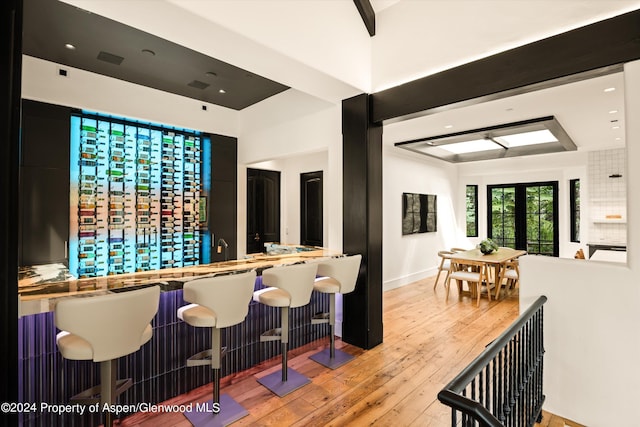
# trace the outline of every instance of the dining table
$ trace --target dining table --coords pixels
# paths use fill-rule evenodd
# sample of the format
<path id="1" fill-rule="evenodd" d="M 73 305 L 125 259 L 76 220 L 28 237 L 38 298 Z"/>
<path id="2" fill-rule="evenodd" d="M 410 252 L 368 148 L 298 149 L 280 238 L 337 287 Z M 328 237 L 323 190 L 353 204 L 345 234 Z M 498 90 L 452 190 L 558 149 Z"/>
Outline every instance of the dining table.
<path id="1" fill-rule="evenodd" d="M 488 272 L 491 267 L 494 272 L 493 276 L 494 280 L 493 284 L 496 289 L 495 298 L 498 299 L 501 284 L 506 264 L 528 253 L 524 250 L 515 249 L 507 247 L 499 247 L 498 249 L 486 254 L 482 253 L 479 248 L 472 249 L 455 253 L 450 256 L 452 263 L 464 264 L 465 261 L 471 261 L 483 263 Z M 487 293 L 491 292 L 491 283 L 486 283 Z M 475 298 L 473 286 L 469 292 Z"/>

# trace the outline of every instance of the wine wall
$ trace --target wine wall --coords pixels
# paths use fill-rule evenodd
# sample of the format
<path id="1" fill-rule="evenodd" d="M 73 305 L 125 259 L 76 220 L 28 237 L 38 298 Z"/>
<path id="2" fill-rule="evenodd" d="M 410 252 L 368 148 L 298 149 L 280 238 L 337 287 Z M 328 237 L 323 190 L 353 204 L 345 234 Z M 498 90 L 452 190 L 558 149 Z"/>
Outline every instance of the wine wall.
<path id="1" fill-rule="evenodd" d="M 184 130 L 166 128 L 100 116 L 84 115 L 71 116 L 71 158 L 69 266 L 70 273 L 78 277 L 91 277 L 194 265 L 200 262 L 200 240 L 199 205 L 201 185 L 201 139 L 198 133 Z"/>

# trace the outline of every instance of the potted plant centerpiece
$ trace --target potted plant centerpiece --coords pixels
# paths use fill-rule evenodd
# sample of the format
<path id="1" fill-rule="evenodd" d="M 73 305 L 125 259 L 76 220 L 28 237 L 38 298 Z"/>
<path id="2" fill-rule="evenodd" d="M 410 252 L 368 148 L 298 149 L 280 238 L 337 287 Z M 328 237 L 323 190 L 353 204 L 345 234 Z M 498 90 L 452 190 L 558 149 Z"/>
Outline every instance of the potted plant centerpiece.
<path id="1" fill-rule="evenodd" d="M 482 253 L 486 255 L 498 250 L 499 247 L 497 243 L 492 240 L 488 238 L 482 241 L 481 241 L 478 247 Z"/>

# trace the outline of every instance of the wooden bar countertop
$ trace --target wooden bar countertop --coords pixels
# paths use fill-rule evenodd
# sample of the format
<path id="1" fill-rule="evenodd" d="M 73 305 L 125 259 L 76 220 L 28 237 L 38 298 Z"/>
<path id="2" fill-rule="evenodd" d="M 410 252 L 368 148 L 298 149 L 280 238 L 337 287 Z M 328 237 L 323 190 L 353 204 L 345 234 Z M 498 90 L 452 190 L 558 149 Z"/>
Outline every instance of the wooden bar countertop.
<path id="1" fill-rule="evenodd" d="M 286 265 L 304 261 L 341 255 L 339 252 L 323 248 L 295 246 L 301 251 L 279 254 L 253 254 L 244 259 L 234 260 L 184 267 L 87 278 L 73 278 L 62 264 L 28 267 L 21 269 L 18 282 L 19 306 L 19 316 L 53 311 L 56 299 L 73 296 L 90 296 L 114 292 L 128 288 L 153 283 L 159 283 L 163 291 L 181 289 L 184 282 L 194 277 L 246 270 L 257 269 L 259 273 L 266 268 L 281 265 Z M 46 271 L 49 275 L 39 275 L 37 271 Z"/>

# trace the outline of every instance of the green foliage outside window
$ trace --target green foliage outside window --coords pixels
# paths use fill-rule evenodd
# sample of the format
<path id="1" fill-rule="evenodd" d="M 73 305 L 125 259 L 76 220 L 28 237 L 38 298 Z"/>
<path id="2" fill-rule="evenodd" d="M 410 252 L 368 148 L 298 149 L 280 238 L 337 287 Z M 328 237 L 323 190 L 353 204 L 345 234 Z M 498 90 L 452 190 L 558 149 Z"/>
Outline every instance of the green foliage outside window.
<path id="1" fill-rule="evenodd" d="M 478 186 L 476 185 L 466 185 L 466 237 L 478 237 L 478 200 L 477 196 Z"/>
<path id="2" fill-rule="evenodd" d="M 570 240 L 573 242 L 580 242 L 580 179 L 571 179 L 570 182 L 570 214 L 571 218 L 570 231 Z"/>
<path id="3" fill-rule="evenodd" d="M 555 223 L 557 215 L 554 211 L 554 205 L 555 189 L 553 185 L 523 184 L 517 184 L 518 188 L 524 191 L 524 200 L 521 195 L 518 203 L 516 199 L 516 186 L 494 187 L 490 188 L 491 229 L 489 235 L 500 246 L 516 248 L 516 224 L 517 218 L 524 214 L 524 220 L 518 220 L 519 226 L 526 225 L 526 250 L 531 254 L 540 254 L 553 256 L 555 251 L 554 242 L 557 224 Z M 525 206 L 517 206 L 519 203 Z"/>
<path id="4" fill-rule="evenodd" d="M 504 187 L 502 188 L 493 188 L 491 191 L 492 226 L 491 237 L 499 246 L 515 248 L 515 187 Z"/>

